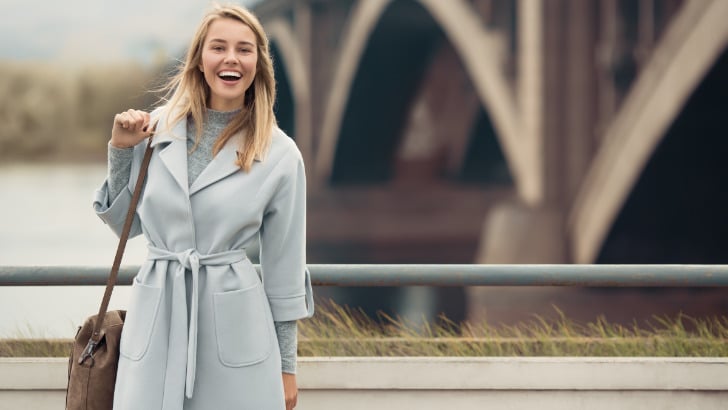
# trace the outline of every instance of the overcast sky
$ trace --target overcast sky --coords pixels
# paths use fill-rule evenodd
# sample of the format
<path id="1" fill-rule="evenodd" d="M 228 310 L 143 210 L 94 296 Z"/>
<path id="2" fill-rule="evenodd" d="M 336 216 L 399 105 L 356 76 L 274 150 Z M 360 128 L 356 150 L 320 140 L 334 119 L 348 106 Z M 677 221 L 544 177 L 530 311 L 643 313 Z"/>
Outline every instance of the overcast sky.
<path id="1" fill-rule="evenodd" d="M 211 4 L 211 0 L 91 0 L 0 0 L 0 60 L 48 60 L 83 63 L 94 62 L 109 62 L 132 59 L 147 63 L 153 61 L 156 56 L 166 56 L 179 53 L 185 47 L 201 17 Z M 240 4 L 255 4 L 260 0 L 238 0 Z"/>

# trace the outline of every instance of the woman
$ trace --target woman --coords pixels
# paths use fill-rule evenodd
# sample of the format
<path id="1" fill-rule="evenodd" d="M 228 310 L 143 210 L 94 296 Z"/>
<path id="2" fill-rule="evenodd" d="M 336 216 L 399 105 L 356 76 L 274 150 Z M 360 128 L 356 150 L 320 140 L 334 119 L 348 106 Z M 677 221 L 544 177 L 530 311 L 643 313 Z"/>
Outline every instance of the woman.
<path id="1" fill-rule="evenodd" d="M 131 110 L 115 115 L 109 147 L 109 175 L 93 201 L 96 212 L 118 235 L 121 231 L 148 137 L 155 128 L 152 143 L 154 150 L 131 235 L 143 233 L 149 244 L 149 256 L 135 278 L 120 347 L 120 355 L 113 409 L 292 409 L 298 400 L 295 375 L 296 320 L 313 315 L 310 279 L 305 266 L 305 178 L 302 158 L 293 141 L 277 128 L 272 109 L 276 92 L 267 38 L 256 16 L 239 6 L 217 6 L 204 17 L 190 45 L 185 62 L 171 84 L 168 102 L 151 113 Z M 260 240 L 260 277 L 245 254 L 246 248 Z"/>

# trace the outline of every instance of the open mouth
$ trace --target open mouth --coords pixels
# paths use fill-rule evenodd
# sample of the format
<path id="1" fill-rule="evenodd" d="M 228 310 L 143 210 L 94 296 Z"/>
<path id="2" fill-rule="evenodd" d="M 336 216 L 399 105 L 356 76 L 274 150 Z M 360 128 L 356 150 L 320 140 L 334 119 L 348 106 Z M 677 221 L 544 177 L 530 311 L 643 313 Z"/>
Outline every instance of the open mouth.
<path id="1" fill-rule="evenodd" d="M 241 73 L 236 72 L 232 71 L 223 71 L 218 74 L 218 77 L 225 81 L 236 81 L 240 79 L 241 77 Z"/>

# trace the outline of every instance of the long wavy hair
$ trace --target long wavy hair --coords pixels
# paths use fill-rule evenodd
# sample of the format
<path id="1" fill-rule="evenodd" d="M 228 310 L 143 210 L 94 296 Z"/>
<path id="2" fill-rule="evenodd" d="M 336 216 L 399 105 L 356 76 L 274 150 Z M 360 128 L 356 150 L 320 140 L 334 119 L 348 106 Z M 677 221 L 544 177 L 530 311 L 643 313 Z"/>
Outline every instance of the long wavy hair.
<path id="1" fill-rule="evenodd" d="M 168 108 L 167 127 L 191 115 L 196 127 L 195 148 L 199 142 L 202 133 L 206 110 L 206 104 L 210 96 L 210 89 L 204 78 L 204 74 L 199 70 L 204 42 L 212 22 L 218 19 L 227 18 L 239 21 L 249 27 L 255 35 L 257 44 L 257 61 L 255 78 L 245 93 L 244 104 L 241 111 L 222 132 L 213 146 L 213 155 L 217 154 L 227 142 L 231 138 L 238 133 L 243 133 L 244 137 L 238 150 L 237 165 L 247 172 L 252 166 L 254 159 L 264 157 L 270 144 L 272 133 L 276 123 L 273 107 L 275 100 L 275 83 L 273 65 L 269 49 L 269 42 L 261 24 L 253 13 L 238 5 L 218 5 L 213 6 L 200 23 L 187 51 L 185 59 L 180 65 L 176 74 L 163 89 L 167 91 L 163 100 Z"/>

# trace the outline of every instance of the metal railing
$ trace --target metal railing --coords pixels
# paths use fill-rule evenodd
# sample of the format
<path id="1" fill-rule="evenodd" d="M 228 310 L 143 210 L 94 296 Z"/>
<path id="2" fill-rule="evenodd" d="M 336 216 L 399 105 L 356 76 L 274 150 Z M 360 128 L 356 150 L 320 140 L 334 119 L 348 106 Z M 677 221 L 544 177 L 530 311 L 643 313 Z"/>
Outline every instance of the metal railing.
<path id="1" fill-rule="evenodd" d="M 312 283 L 319 286 L 563 286 L 588 287 L 728 287 L 728 265 L 578 265 L 574 264 L 554 265 L 491 265 L 469 264 L 455 265 L 419 264 L 399 265 L 351 264 L 309 264 Z M 87 266 L 0 266 L 0 286 L 60 286 L 105 285 L 109 272 L 109 267 Z M 123 266 L 120 271 L 117 284 L 130 285 L 139 266 Z"/>

